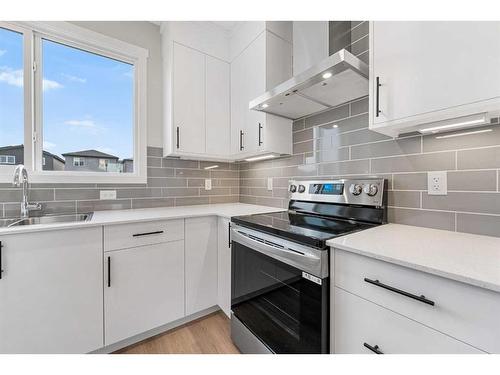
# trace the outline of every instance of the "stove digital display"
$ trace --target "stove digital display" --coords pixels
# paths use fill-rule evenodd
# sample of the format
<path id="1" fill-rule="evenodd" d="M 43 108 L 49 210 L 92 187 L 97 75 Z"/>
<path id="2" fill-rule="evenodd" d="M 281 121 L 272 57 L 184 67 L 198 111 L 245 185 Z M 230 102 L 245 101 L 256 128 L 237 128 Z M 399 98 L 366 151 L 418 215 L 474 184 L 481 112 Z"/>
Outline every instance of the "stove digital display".
<path id="1" fill-rule="evenodd" d="M 327 183 L 325 184 L 314 184 L 310 185 L 309 192 L 311 194 L 333 195 L 342 195 L 343 193 L 344 188 L 344 184 L 337 184 Z"/>

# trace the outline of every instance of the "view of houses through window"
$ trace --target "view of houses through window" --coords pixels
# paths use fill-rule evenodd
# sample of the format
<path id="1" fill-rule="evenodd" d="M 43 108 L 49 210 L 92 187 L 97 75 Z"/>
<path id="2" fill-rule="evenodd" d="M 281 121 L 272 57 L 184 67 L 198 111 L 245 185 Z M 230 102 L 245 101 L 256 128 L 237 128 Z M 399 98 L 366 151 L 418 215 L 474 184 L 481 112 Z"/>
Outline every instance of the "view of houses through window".
<path id="1" fill-rule="evenodd" d="M 42 169 L 48 171 L 109 172 L 120 173 L 133 173 L 134 135 L 134 65 L 43 38 L 40 42 L 42 59 L 40 63 L 42 116 L 40 127 L 43 135 L 42 160 Z M 24 119 L 23 34 L 0 27 L 0 165 L 24 164 Z"/>

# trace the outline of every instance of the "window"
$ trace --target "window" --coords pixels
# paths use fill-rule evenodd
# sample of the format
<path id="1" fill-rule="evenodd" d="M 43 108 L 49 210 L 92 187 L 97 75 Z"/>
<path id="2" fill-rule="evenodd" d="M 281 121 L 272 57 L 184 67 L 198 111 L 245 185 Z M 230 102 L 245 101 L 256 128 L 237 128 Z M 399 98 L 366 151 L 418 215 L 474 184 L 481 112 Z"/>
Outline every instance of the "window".
<path id="1" fill-rule="evenodd" d="M 0 155 L 0 164 L 16 164 L 16 160 L 15 156 L 7 155 Z"/>
<path id="2" fill-rule="evenodd" d="M 85 160 L 82 158 L 78 157 L 74 157 L 73 160 L 73 166 L 79 167 L 80 166 L 84 166 L 85 164 Z"/>
<path id="3" fill-rule="evenodd" d="M 0 155 L 15 154 L 14 162 L 23 163 L 37 182 L 146 182 L 145 96 L 147 50 L 62 22 L 0 22 Z M 8 170 L 6 165 L 0 167 L 0 179 L 4 180 Z M 129 167 L 123 168 L 126 159 Z M 50 160 L 45 159 L 49 154 Z"/>
<path id="4" fill-rule="evenodd" d="M 11 154 L 23 155 L 24 145 L 24 109 L 23 50 L 23 36 L 21 33 L 3 28 L 0 28 L 0 164 L 16 164 L 16 157 Z M 23 164 L 23 157 L 18 157 L 18 162 Z"/>

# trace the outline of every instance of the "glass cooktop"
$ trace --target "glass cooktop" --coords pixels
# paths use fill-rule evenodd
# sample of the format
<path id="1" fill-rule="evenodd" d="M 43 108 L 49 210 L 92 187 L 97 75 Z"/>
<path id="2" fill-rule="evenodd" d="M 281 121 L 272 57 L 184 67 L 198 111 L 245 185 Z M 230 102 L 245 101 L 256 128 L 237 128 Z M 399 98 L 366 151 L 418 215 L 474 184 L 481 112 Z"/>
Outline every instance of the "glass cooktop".
<path id="1" fill-rule="evenodd" d="M 277 212 L 278 213 L 261 214 L 234 217 L 230 220 L 236 224 L 251 228 L 307 245 L 319 248 L 326 248 L 326 241 L 332 238 L 349 233 L 360 230 L 368 229 L 377 225 L 350 220 L 333 218 L 301 213 Z"/>

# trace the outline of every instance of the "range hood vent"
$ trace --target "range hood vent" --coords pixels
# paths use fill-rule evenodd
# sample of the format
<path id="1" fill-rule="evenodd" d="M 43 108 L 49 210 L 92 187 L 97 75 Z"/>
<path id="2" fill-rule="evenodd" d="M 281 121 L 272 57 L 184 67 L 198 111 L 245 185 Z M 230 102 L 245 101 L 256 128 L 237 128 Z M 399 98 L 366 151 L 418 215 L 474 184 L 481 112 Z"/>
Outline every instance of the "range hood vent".
<path id="1" fill-rule="evenodd" d="M 318 64 L 284 82 L 253 100 L 249 104 L 250 109 L 260 111 L 294 120 L 308 115 L 328 109 L 349 101 L 368 95 L 368 65 L 343 48 L 322 61 Z"/>

